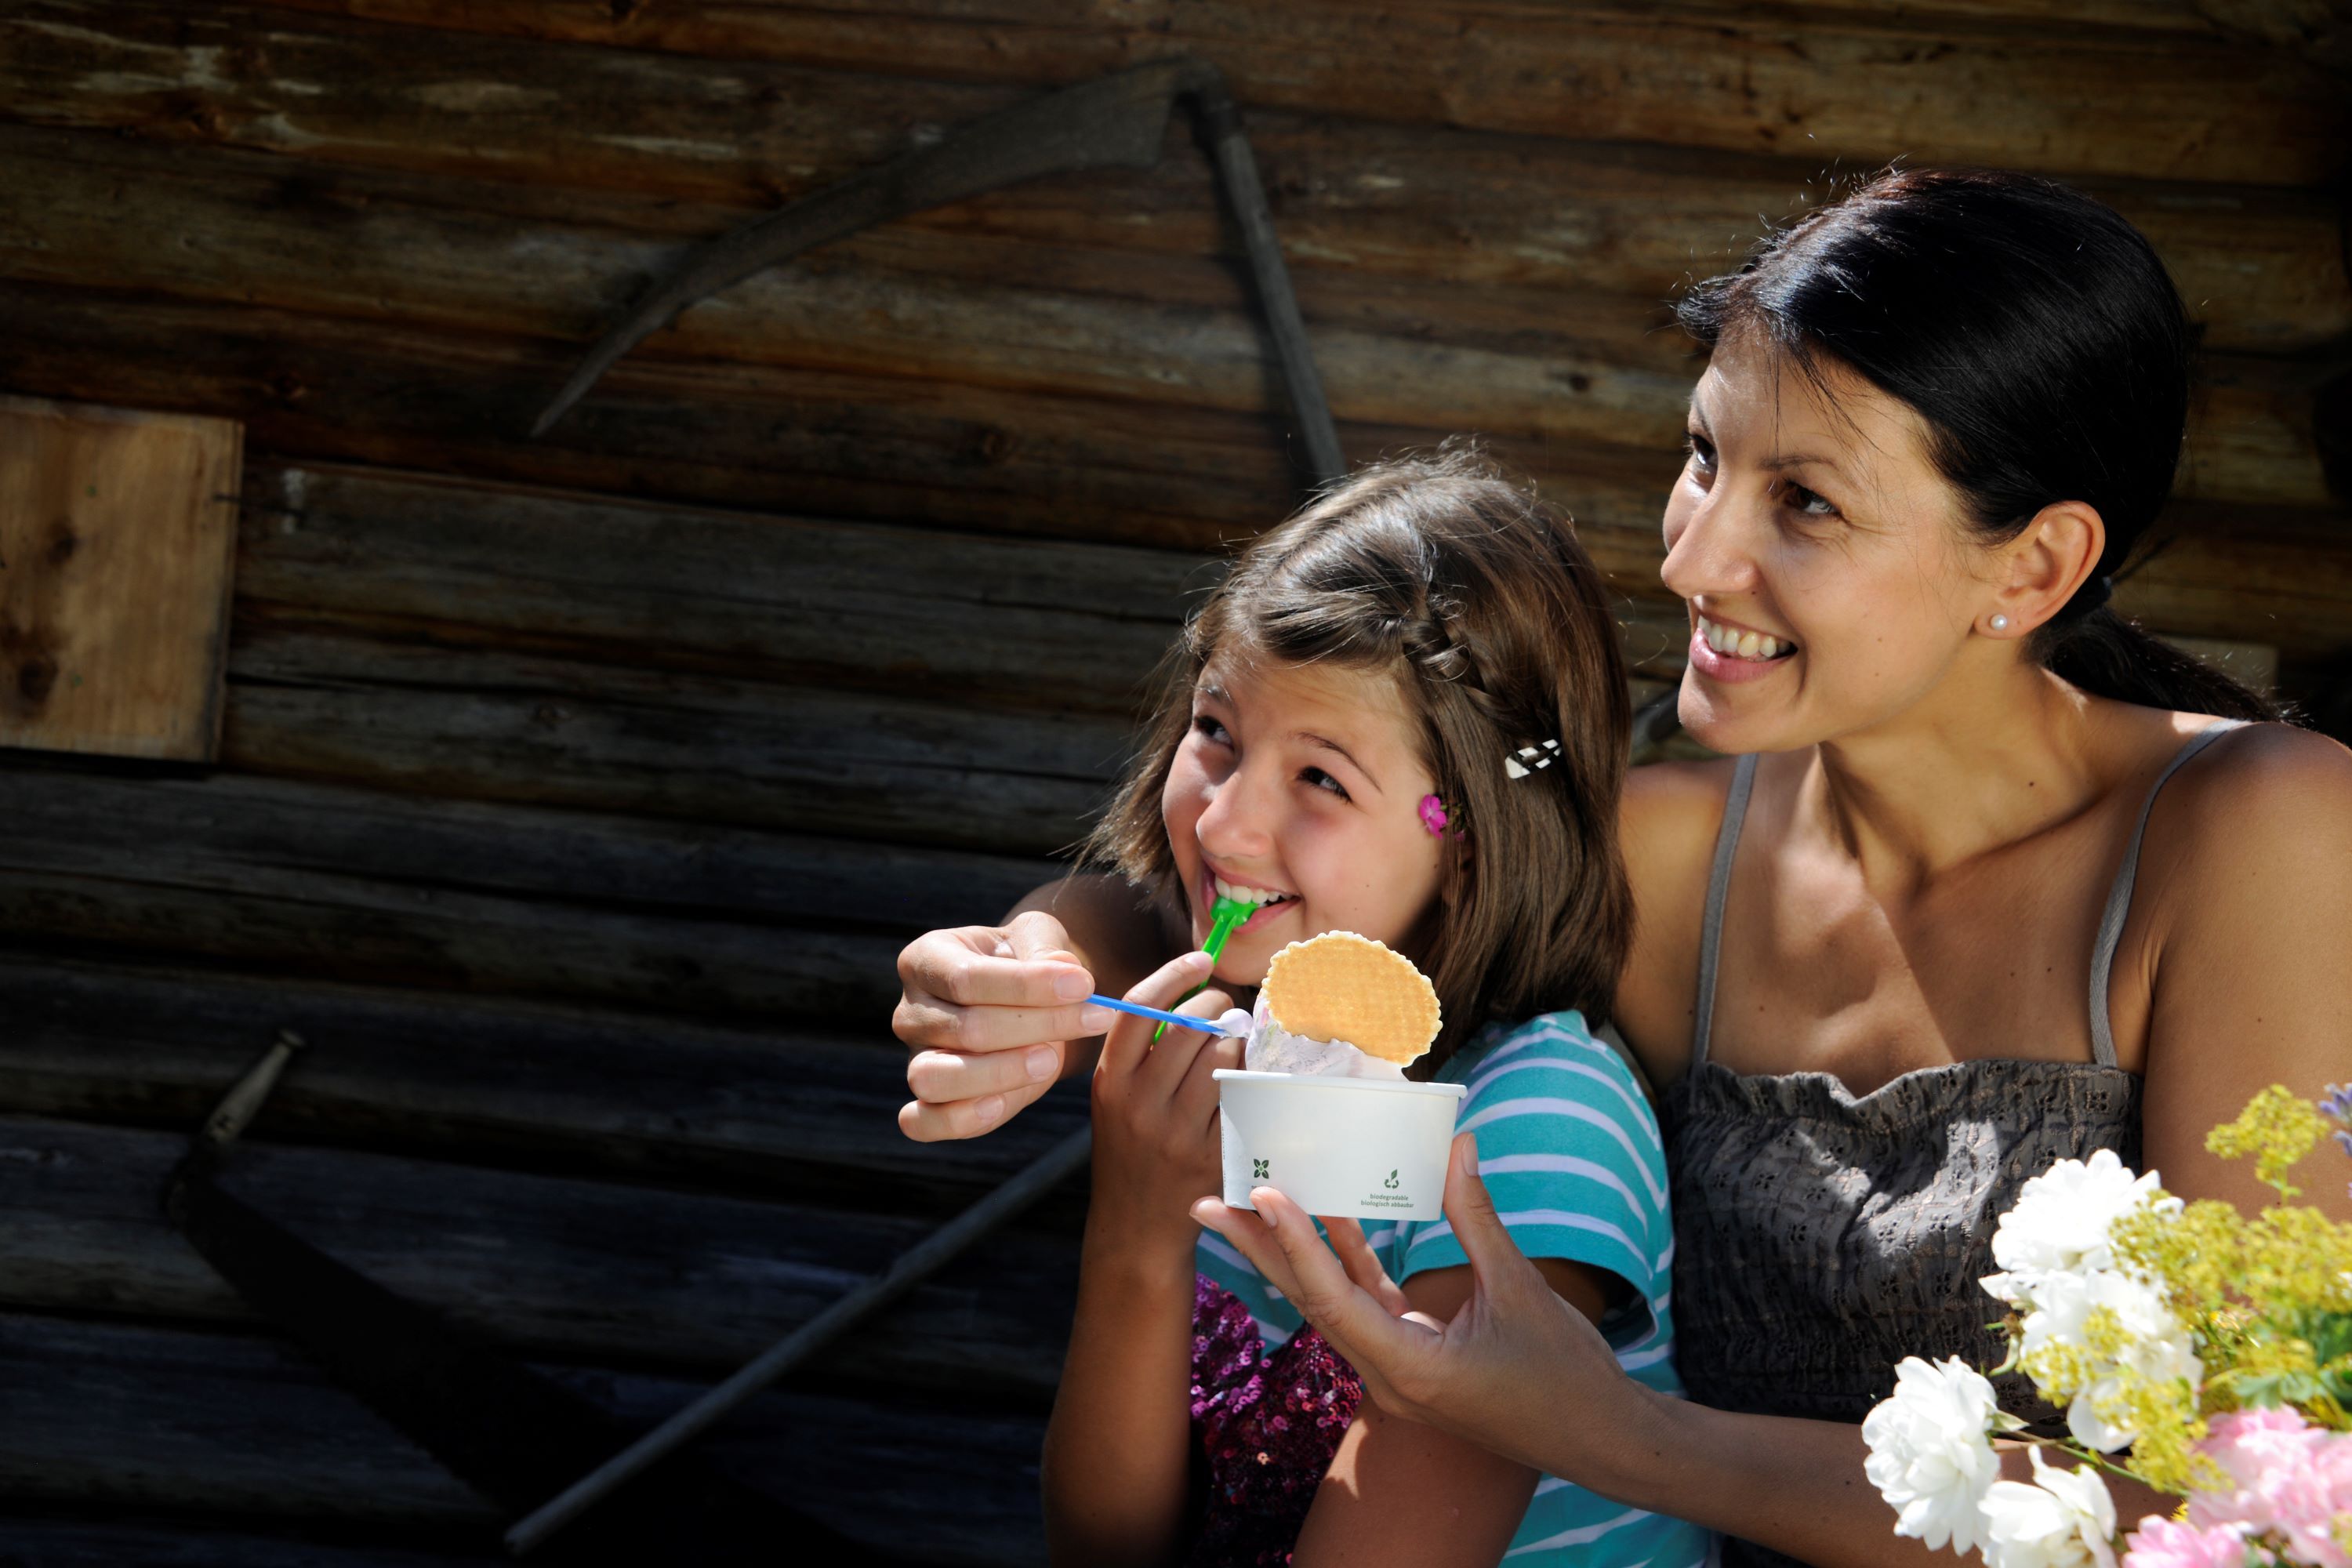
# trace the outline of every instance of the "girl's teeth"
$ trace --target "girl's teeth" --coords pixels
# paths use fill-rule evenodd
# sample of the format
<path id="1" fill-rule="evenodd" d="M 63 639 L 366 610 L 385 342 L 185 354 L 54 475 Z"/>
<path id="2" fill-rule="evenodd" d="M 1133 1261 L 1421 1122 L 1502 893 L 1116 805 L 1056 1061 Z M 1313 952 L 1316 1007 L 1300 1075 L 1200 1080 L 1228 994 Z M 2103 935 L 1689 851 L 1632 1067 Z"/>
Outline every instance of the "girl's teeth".
<path id="1" fill-rule="evenodd" d="M 1233 884 L 1213 875 L 1213 885 L 1219 897 L 1252 905 L 1262 905 L 1287 900 L 1291 895 L 1265 889 Z"/>
<path id="2" fill-rule="evenodd" d="M 1757 657 L 1760 640 L 1757 634 L 1750 632 L 1741 637 L 1737 646 L 1738 656 L 1746 658 L 1753 658 Z"/>

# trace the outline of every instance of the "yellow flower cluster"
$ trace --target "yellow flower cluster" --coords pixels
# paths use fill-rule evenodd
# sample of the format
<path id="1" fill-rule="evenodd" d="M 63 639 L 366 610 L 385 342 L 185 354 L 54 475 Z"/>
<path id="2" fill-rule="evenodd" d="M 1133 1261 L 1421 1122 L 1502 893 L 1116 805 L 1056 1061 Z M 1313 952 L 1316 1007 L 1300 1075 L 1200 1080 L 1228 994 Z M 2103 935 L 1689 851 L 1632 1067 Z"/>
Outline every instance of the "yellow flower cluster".
<path id="1" fill-rule="evenodd" d="M 2205 1374 L 2201 1392 L 2177 1379 L 2159 1384 L 2133 1376 L 2126 1363 L 2114 1401 L 2130 1413 L 2138 1434 L 2129 1467 L 2155 1487 L 2176 1492 L 2217 1480 L 2190 1447 L 2206 1434 L 2206 1416 L 2250 1405 L 2294 1405 L 2314 1425 L 2352 1430 L 2352 1225 L 2336 1224 L 2313 1208 L 2290 1205 L 2299 1191 L 2286 1176 L 2331 1128 L 2313 1105 L 2279 1086 L 2258 1095 L 2236 1120 L 2213 1130 L 2206 1147 L 2225 1158 L 2253 1157 L 2258 1176 L 2283 1199 L 2251 1220 L 2225 1202 L 2200 1201 L 2174 1213 L 2145 1206 L 2118 1221 L 2110 1235 L 2117 1265 L 2158 1284 L 2170 1308 L 2194 1332 Z M 2095 1311 L 2085 1323 L 2089 1356 L 2114 1365 L 2122 1346 L 2115 1327 Z M 2081 1370 L 2051 1357 L 2061 1384 Z"/>

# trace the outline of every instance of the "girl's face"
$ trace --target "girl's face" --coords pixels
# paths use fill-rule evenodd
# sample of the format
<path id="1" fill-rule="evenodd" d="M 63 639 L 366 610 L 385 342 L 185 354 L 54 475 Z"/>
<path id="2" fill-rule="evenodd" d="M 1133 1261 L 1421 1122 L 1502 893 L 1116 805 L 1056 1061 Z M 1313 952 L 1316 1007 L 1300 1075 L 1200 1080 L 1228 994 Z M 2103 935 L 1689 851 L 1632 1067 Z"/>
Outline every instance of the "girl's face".
<path id="1" fill-rule="evenodd" d="M 1825 367 L 1839 396 L 1832 407 L 1794 365 L 1733 337 L 1721 343 L 1694 393 L 1688 432 L 1691 455 L 1665 509 L 1664 582 L 1688 603 L 1693 638 L 1678 705 L 1682 723 L 1705 745 L 1724 753 L 1790 750 L 1866 730 L 1910 709 L 1940 683 L 1960 656 L 1986 592 L 1986 552 L 1965 538 L 1958 496 L 1927 458 L 1927 426 L 1907 406 L 1832 363 Z"/>
<path id="2" fill-rule="evenodd" d="M 1194 943 L 1207 939 L 1214 899 L 1229 890 L 1265 903 L 1231 937 L 1215 971 L 1229 984 L 1258 984 L 1273 954 L 1288 942 L 1336 929 L 1356 931 L 1414 956 L 1424 950 L 1438 902 L 1444 844 L 1423 826 L 1418 803 L 1436 787 L 1421 756 L 1414 723 L 1391 679 L 1342 668 L 1231 658 L 1221 653 L 1206 664 L 1192 693 L 1192 726 L 1176 752 L 1162 796 L 1162 819 L 1187 897 Z"/>

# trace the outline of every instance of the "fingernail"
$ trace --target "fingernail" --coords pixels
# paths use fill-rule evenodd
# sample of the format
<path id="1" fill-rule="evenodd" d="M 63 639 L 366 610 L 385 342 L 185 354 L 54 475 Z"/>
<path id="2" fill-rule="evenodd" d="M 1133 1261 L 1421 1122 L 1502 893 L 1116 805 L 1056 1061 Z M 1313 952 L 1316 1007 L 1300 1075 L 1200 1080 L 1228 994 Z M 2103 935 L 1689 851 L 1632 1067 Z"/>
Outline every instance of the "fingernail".
<path id="1" fill-rule="evenodd" d="M 1060 1055 L 1050 1047 L 1037 1047 L 1030 1050 L 1025 1056 L 1025 1065 L 1029 1079 L 1034 1082 L 1048 1080 L 1058 1071 Z"/>
<path id="2" fill-rule="evenodd" d="M 1258 1195 L 1260 1193 L 1271 1191 L 1273 1189 L 1253 1189 L 1252 1200 L 1261 1219 L 1270 1230 L 1278 1228 L 1279 1221 L 1271 1208 L 1265 1205 Z"/>
<path id="3" fill-rule="evenodd" d="M 1081 1010 L 1080 1020 L 1082 1028 L 1090 1034 L 1104 1033 L 1111 1027 L 1117 1016 L 1113 1011 L 1097 1005 L 1087 1007 Z"/>
<path id="4" fill-rule="evenodd" d="M 976 1121 L 982 1126 L 991 1125 L 1003 1116 L 1004 1110 L 1004 1101 L 1002 1096 L 992 1095 L 983 1098 L 975 1103 L 974 1113 Z"/>
<path id="5" fill-rule="evenodd" d="M 1056 974 L 1054 984 L 1056 996 L 1063 1001 L 1076 1001 L 1090 994 L 1090 979 L 1084 972 L 1074 970 L 1066 970 Z"/>
<path id="6" fill-rule="evenodd" d="M 1459 1142 L 1455 1151 L 1455 1163 L 1465 1175 L 1475 1177 L 1477 1173 L 1478 1159 L 1476 1147 L 1474 1142 L 1464 1140 Z"/>

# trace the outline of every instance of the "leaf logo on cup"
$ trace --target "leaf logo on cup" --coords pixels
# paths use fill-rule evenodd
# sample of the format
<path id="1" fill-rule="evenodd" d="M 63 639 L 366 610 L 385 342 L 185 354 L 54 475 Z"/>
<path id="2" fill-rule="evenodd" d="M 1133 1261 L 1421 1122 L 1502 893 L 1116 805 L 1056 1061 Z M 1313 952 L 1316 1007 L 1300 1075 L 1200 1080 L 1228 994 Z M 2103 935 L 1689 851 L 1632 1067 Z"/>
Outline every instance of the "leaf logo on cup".
<path id="1" fill-rule="evenodd" d="M 1264 1179 L 1269 1175 L 1270 1159 L 1257 1159 L 1253 1161 L 1253 1179 Z"/>
<path id="2" fill-rule="evenodd" d="M 1384 1182 L 1383 1186 L 1390 1190 L 1393 1190 L 1400 1186 L 1398 1170 L 1392 1169 Z"/>

